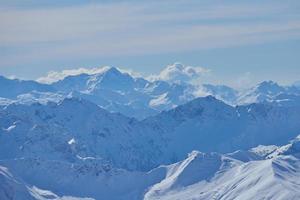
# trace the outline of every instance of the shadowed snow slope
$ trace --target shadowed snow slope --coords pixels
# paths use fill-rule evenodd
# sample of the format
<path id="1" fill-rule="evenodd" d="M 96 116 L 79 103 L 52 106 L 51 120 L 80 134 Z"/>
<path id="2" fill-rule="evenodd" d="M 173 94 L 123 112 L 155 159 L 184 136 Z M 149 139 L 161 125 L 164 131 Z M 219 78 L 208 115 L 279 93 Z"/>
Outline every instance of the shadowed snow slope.
<path id="1" fill-rule="evenodd" d="M 288 86 L 281 86 L 274 82 L 270 81 L 265 81 L 252 88 L 239 92 L 227 86 L 222 85 L 200 84 L 193 84 L 183 81 L 172 81 L 168 79 L 148 80 L 141 77 L 134 77 L 113 67 L 105 67 L 93 70 L 93 73 L 85 73 L 85 70 L 79 70 L 83 73 L 67 73 L 59 80 L 50 84 L 43 84 L 33 81 L 24 81 L 16 79 L 13 80 L 0 76 L 0 105 L 6 105 L 12 103 L 24 103 L 28 104 L 36 102 L 45 103 L 51 101 L 57 102 L 67 97 L 76 97 L 86 99 L 94 103 L 111 112 L 119 112 L 127 116 L 142 119 L 155 115 L 162 111 L 174 108 L 198 97 L 212 95 L 230 105 L 241 105 L 253 103 L 285 102 L 288 102 L 291 97 L 293 102 L 296 98 L 299 105 L 300 88 L 296 85 Z M 186 71 L 182 65 L 175 64 L 166 68 L 171 69 L 171 73 L 175 72 L 175 79 L 177 80 L 177 70 L 182 71 L 193 76 L 197 75 L 198 70 L 186 68 Z M 277 97 L 284 94 L 285 98 L 281 97 Z"/>
<path id="2" fill-rule="evenodd" d="M 226 86 L 205 85 L 192 85 L 183 81 L 173 81 L 177 78 L 192 78 L 203 70 L 186 67 L 177 64 L 172 66 L 162 74 L 167 79 L 152 81 L 135 77 L 111 67 L 89 71 L 69 71 L 57 81 L 47 85 L 32 81 L 13 80 L 0 76 L 0 200 L 75 200 L 79 199 L 90 200 L 94 199 L 123 200 L 153 200 L 159 199 L 168 200 L 237 199 L 248 200 L 257 199 L 292 200 L 300 199 L 300 136 L 296 137 L 300 129 L 300 86 L 281 86 L 271 81 L 263 82 L 251 89 L 240 92 Z"/>
<path id="3" fill-rule="evenodd" d="M 0 76 L 0 97 L 5 98 L 14 98 L 19 95 L 30 92 L 34 91 L 47 92 L 53 92 L 55 91 L 54 88 L 49 85 L 43 84 L 33 81 L 29 81 L 14 79 L 8 79 L 2 76 Z"/>
<path id="4" fill-rule="evenodd" d="M 184 158 L 186 154 L 194 150 L 206 152 L 216 151 L 223 153 L 239 150 L 246 150 L 261 144 L 266 145 L 271 144 L 280 145 L 295 137 L 299 133 L 300 125 L 298 121 L 300 114 L 300 107 L 296 106 L 287 107 L 275 105 L 253 104 L 248 106 L 232 107 L 213 97 L 209 96 L 204 98 L 198 98 L 186 104 L 141 121 L 126 117 L 120 114 L 109 113 L 95 104 L 83 99 L 68 98 L 56 103 L 24 105 L 20 104 L 11 104 L 2 108 L 0 112 L 0 159 L 27 158 L 37 158 L 63 160 L 76 163 L 80 159 L 90 157 L 104 160 L 115 166 L 129 170 L 149 170 L 162 164 L 168 164 L 176 162 Z"/>
<path id="5" fill-rule="evenodd" d="M 158 143 L 154 140 L 160 140 L 160 136 L 152 128 L 146 127 L 134 119 L 123 116 L 119 114 L 113 114 L 106 111 L 94 104 L 85 100 L 71 98 L 63 100 L 57 104 L 51 103 L 45 105 L 37 104 L 29 105 L 12 104 L 0 110 L 0 159 L 7 159 L 24 157 L 27 158 L 36 158 L 36 157 L 48 159 L 65 160 L 75 162 L 80 158 L 91 157 L 104 159 L 111 162 L 118 167 L 122 167 L 128 169 L 145 169 L 162 159 L 158 159 L 163 147 L 164 141 L 159 141 L 161 146 L 157 147 Z"/>
<path id="6" fill-rule="evenodd" d="M 166 152 L 171 157 L 182 159 L 184 155 L 193 150 L 198 150 L 206 152 L 216 151 L 221 152 L 231 152 L 237 150 L 245 150 L 261 144 L 283 144 L 298 135 L 300 128 L 299 122 L 300 114 L 300 107 L 294 106 L 290 107 L 266 104 L 253 104 L 245 106 L 232 107 L 211 96 L 203 98 L 198 98 L 186 104 L 177 107 L 169 111 L 162 112 L 161 114 L 145 119 L 143 123 L 156 128 L 162 132 L 165 139 L 167 141 Z"/>
<path id="7" fill-rule="evenodd" d="M 186 200 L 198 199 L 196 200 L 215 199 L 242 199 L 248 200 L 255 199 L 259 200 L 268 199 L 300 199 L 300 162 L 299 157 L 300 150 L 299 145 L 299 140 L 291 142 L 283 155 L 278 155 L 270 159 L 260 159 L 245 162 L 231 158 L 232 154 L 223 155 L 211 154 L 204 154 L 195 152 L 191 153 L 187 159 L 179 163 L 167 166 L 167 174 L 164 180 L 157 184 L 151 187 L 145 195 L 146 200 L 154 199 L 173 200 L 175 199 Z M 248 152 L 249 157 L 253 157 L 253 152 Z M 242 160 L 245 159 L 246 151 Z"/>
<path id="8" fill-rule="evenodd" d="M 85 160 L 81 163 L 73 164 L 67 162 L 53 161 L 46 161 L 39 159 L 28 159 L 6 160 L 0 161 L 0 165 L 5 166 L 0 168 L 0 197 L 5 200 L 8 199 L 35 199 L 39 200 L 62 199 L 73 199 L 87 197 L 94 199 L 129 200 L 144 200 L 158 199 L 169 200 L 173 199 L 188 200 L 195 199 L 199 200 L 210 199 L 246 199 L 244 200 L 256 199 L 260 200 L 267 199 L 281 200 L 290 199 L 300 199 L 300 182 L 299 178 L 300 174 L 299 145 L 299 140 L 297 139 L 290 144 L 280 147 L 276 147 L 276 151 L 281 149 L 281 154 L 277 154 L 270 158 L 264 158 L 242 162 L 247 154 L 246 150 L 242 160 L 233 158 L 231 154 L 203 153 L 195 151 L 191 152 L 186 159 L 173 164 L 159 167 L 147 172 L 129 172 L 124 170 L 109 168 L 107 165 L 96 160 Z M 248 151 L 250 157 L 253 157 L 253 151 Z M 259 148 L 263 149 L 262 145 Z"/>
<path id="9" fill-rule="evenodd" d="M 243 199 L 248 200 L 255 199 L 259 200 L 266 199 L 299 199 L 300 195 L 299 191 L 300 187 L 299 174 L 300 176 L 300 164 L 299 160 L 293 157 L 285 156 L 286 157 L 281 157 L 271 160 L 253 161 L 246 163 L 242 163 L 238 164 L 234 161 L 230 159 L 226 161 L 234 165 L 230 167 L 223 169 L 223 165 L 220 169 L 213 177 L 207 180 L 199 179 L 196 183 L 188 185 L 184 187 L 179 187 L 170 189 L 165 187 L 165 182 L 173 181 L 167 179 L 157 184 L 150 189 L 145 196 L 145 199 L 173 199 L 188 200 L 195 199 L 199 200 L 212 199 Z M 201 173 L 201 168 L 199 167 L 198 173 Z M 197 171 L 195 173 L 197 176 Z"/>

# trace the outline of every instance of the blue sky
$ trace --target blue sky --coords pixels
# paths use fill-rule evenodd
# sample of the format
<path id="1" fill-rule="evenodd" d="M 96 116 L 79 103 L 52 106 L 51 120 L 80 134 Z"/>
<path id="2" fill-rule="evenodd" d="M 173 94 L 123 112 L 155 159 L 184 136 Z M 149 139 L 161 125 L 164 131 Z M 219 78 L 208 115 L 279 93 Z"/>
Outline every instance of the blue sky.
<path id="1" fill-rule="evenodd" d="M 300 2 L 296 0 L 279 1 L 275 0 L 263 1 L 254 0 L 248 1 L 185 0 L 145 1 L 83 1 L 47 0 L 43 1 L 29 0 L 18 1 L 14 0 L 5 1 L 0 0 L 0 75 L 13 76 L 25 79 L 36 79 L 49 71 L 53 71 L 83 67 L 89 68 L 106 65 L 135 70 L 143 74 L 155 74 L 167 65 L 177 62 L 192 66 L 200 66 L 210 70 L 210 75 L 202 79 L 206 82 L 221 83 L 236 86 L 240 84 L 254 84 L 263 80 L 274 80 L 284 84 L 288 84 L 300 79 Z"/>

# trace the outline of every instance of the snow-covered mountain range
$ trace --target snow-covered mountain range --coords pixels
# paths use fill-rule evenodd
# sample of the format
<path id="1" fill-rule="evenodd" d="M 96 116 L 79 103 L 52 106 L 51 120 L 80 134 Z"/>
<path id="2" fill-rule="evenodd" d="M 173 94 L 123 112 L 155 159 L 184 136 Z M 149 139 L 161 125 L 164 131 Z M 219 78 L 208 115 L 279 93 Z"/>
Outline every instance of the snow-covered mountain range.
<path id="1" fill-rule="evenodd" d="M 142 78 L 112 67 L 97 69 L 90 72 L 55 75 L 55 79 L 45 83 L 34 81 L 29 81 L 0 77 L 0 199 L 11 199 L 15 200 L 32 199 L 46 200 L 55 199 L 110 199 L 115 200 L 170 199 L 300 199 L 300 135 L 300 85 L 281 86 L 271 81 L 265 81 L 252 88 L 241 91 L 222 85 L 203 84 L 199 85 L 184 81 L 189 77 L 194 77 L 203 72 L 200 68 L 196 70 L 177 64 L 168 66 L 158 77 Z"/>
<path id="2" fill-rule="evenodd" d="M 139 172 L 110 168 L 93 160 L 85 160 L 77 164 L 52 160 L 34 159 L 20 159 L 0 161 L 0 199 L 25 199 L 32 200 L 41 199 L 45 200 L 62 199 L 94 199 L 129 200 L 176 199 L 186 200 L 197 199 L 201 200 L 210 199 L 243 199 L 247 200 L 256 199 L 300 199 L 300 184 L 299 180 L 300 172 L 300 148 L 299 137 L 284 146 L 259 146 L 248 151 L 236 151 L 228 154 L 192 152 L 183 160 L 170 165 L 164 165 L 147 172 Z"/>
<path id="3" fill-rule="evenodd" d="M 147 78 L 133 76 L 128 73 L 113 67 L 105 67 L 93 70 L 93 72 L 73 73 L 69 75 L 64 75 L 58 79 L 52 80 L 46 84 L 34 81 L 26 81 L 15 79 L 8 79 L 4 77 L 0 77 L 0 104 L 8 104 L 12 102 L 23 103 L 29 104 L 33 102 L 45 103 L 49 101 L 58 102 L 67 97 L 76 97 L 86 99 L 111 112 L 118 112 L 130 117 L 141 119 L 158 114 L 162 111 L 174 108 L 196 98 L 211 95 L 231 105 L 242 105 L 254 103 L 271 102 L 276 101 L 279 95 L 285 95 L 300 96 L 300 87 L 296 84 L 289 86 L 281 86 L 274 82 L 270 81 L 263 82 L 254 87 L 242 91 L 238 91 L 225 85 L 200 84 L 192 84 L 181 80 L 185 80 L 180 77 L 189 75 L 193 77 L 197 75 L 197 71 L 191 69 L 180 64 L 176 63 L 163 70 L 159 78 L 145 79 Z M 45 82 L 45 78 L 39 80 Z M 177 78 L 180 81 L 173 81 Z"/>
<path id="4" fill-rule="evenodd" d="M 168 111 L 164 111 L 160 114 L 141 121 L 115 113 L 111 113 L 86 100 L 74 98 L 67 98 L 58 103 L 48 103 L 44 105 L 37 103 L 29 105 L 19 104 L 10 104 L 0 109 L 0 143 L 1 149 L 0 158 L 9 159 L 20 157 L 66 160 L 73 162 L 88 157 L 104 160 L 110 162 L 115 166 L 129 170 L 148 170 L 161 164 L 169 164 L 184 158 L 186 154 L 193 150 L 198 150 L 206 152 L 229 152 L 240 149 L 247 149 L 262 144 L 283 144 L 299 134 L 300 125 L 298 120 L 300 116 L 300 106 L 296 105 L 292 106 L 261 104 L 253 104 L 245 106 L 232 107 L 209 95 L 208 97 L 200 97 Z"/>

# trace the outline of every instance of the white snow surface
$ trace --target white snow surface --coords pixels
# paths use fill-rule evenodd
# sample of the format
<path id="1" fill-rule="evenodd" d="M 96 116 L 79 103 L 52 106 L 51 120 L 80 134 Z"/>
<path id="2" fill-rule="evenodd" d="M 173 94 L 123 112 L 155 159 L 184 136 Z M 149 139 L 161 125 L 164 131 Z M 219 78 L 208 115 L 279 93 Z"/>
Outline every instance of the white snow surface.
<path id="1" fill-rule="evenodd" d="M 62 199 L 84 199 L 141 200 L 160 199 L 167 200 L 171 199 L 190 200 L 195 199 L 199 200 L 210 199 L 256 199 L 260 200 L 267 199 L 300 199 L 300 156 L 299 140 L 294 140 L 289 144 L 284 146 L 290 146 L 285 151 L 271 158 L 263 158 L 256 160 L 244 161 L 237 158 L 233 158 L 231 154 L 203 153 L 196 151 L 191 152 L 185 159 L 176 163 L 169 165 L 164 165 L 147 172 L 128 171 L 119 169 L 107 168 L 99 163 L 91 162 L 86 162 L 79 164 L 71 164 L 66 162 L 54 161 L 45 161 L 37 159 L 28 159 L 4 160 L 0 161 L 0 195 L 1 199 L 35 199 L 39 200 Z M 250 158 L 252 152 L 248 151 Z"/>
<path id="2" fill-rule="evenodd" d="M 0 105 L 7 105 L 12 103 L 29 104 L 37 102 L 44 104 L 48 102 L 58 102 L 67 97 L 74 97 L 83 98 L 92 102 L 111 112 L 119 112 L 127 116 L 136 118 L 141 120 L 165 110 L 168 110 L 185 103 L 200 96 L 212 95 L 230 105 L 241 105 L 255 103 L 273 103 L 285 105 L 299 102 L 300 89 L 297 84 L 289 86 L 281 86 L 272 81 L 265 81 L 252 88 L 243 91 L 239 91 L 224 85 L 200 84 L 192 83 L 184 81 L 185 77 L 199 79 L 206 70 L 200 67 L 190 67 L 177 63 L 166 67 L 159 76 L 161 78 L 151 79 L 145 79 L 140 76 L 133 76 L 132 74 L 114 67 L 103 67 L 103 68 L 67 70 L 60 72 L 52 72 L 47 76 L 42 79 L 49 84 L 44 84 L 34 81 L 26 81 L 15 79 L 10 79 L 0 76 Z"/>
<path id="3" fill-rule="evenodd" d="M 240 92 L 227 86 L 206 84 L 196 85 L 185 80 L 198 78 L 206 69 L 189 67 L 177 63 L 167 67 L 157 80 L 147 80 L 112 67 L 72 70 L 51 74 L 43 80 L 49 83 L 11 79 L 0 76 L 0 200 L 84 200 L 105 199 L 112 200 L 173 199 L 187 200 L 198 199 L 275 199 L 300 199 L 300 115 L 300 89 L 298 84 L 282 86 L 272 81 L 265 81 L 252 88 Z"/>
<path id="4" fill-rule="evenodd" d="M 58 103 L 49 103 L 45 105 L 37 103 L 29 105 L 17 104 L 11 104 L 0 110 L 0 159 L 27 158 L 39 158 L 71 161 L 76 162 L 82 158 L 91 157 L 104 160 L 119 168 L 146 171 L 163 164 L 170 164 L 183 159 L 187 153 L 196 150 L 207 152 L 218 152 L 225 153 L 252 148 L 258 145 L 266 145 L 271 144 L 280 145 L 297 136 L 300 125 L 297 121 L 300 117 L 300 106 L 284 107 L 273 105 L 256 104 L 247 106 L 232 107 L 210 96 L 196 99 L 186 104 L 141 121 L 115 113 L 111 113 L 84 99 L 68 98 Z"/>

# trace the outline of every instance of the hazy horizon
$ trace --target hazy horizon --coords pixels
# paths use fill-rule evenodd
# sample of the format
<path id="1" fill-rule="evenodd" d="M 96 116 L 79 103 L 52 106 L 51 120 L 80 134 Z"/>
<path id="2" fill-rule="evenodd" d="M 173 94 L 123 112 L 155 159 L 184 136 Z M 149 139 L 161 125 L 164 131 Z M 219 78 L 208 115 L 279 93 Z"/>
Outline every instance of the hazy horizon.
<path id="1" fill-rule="evenodd" d="M 179 62 L 189 66 L 202 67 L 210 71 L 210 76 L 204 77 L 202 81 L 217 84 L 224 84 L 233 86 L 240 85 L 240 81 L 251 86 L 265 80 L 272 80 L 282 84 L 290 84 L 300 79 L 299 55 L 300 49 L 300 18 L 299 14 L 300 2 L 295 0 L 287 1 L 239 1 L 233 0 L 224 2 L 218 1 L 198 1 L 194 0 L 182 1 L 155 1 L 151 2 L 143 1 L 88 1 L 78 0 L 70 2 L 65 0 L 59 1 L 41 1 L 32 0 L 24 2 L 3 0 L 0 7 L 0 74 L 9 77 L 34 80 L 46 75 L 50 71 L 58 71 L 81 68 L 92 68 L 100 66 L 113 66 L 123 69 L 135 71 L 145 75 L 157 74 L 168 65 Z"/>

